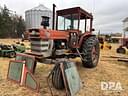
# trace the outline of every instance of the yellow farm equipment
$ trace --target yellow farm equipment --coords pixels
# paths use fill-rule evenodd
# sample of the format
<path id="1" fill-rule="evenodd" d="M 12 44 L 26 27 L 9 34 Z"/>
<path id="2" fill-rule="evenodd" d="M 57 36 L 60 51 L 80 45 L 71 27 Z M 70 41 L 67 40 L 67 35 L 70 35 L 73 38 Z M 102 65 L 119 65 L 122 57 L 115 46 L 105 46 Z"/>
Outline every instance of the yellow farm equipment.
<path id="1" fill-rule="evenodd" d="M 100 49 L 111 49 L 112 47 L 110 43 L 102 37 L 98 37 L 100 44 Z"/>

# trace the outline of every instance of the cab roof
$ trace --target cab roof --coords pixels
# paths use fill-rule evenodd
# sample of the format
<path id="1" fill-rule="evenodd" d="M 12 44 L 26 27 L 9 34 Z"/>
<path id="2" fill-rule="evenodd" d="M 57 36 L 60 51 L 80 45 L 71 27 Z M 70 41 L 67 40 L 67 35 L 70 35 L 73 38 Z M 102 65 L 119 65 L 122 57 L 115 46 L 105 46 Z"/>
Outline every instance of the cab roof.
<path id="1" fill-rule="evenodd" d="M 62 16 L 72 14 L 78 14 L 80 17 L 80 19 L 86 19 L 84 18 L 89 19 L 93 19 L 93 17 L 91 13 L 89 13 L 81 8 L 79 7 L 74 7 L 72 8 L 71 8 L 59 10 L 56 11 L 58 16 Z M 68 17 L 67 16 L 67 18 L 68 18 Z M 77 16 L 77 18 L 78 18 L 78 17 Z"/>

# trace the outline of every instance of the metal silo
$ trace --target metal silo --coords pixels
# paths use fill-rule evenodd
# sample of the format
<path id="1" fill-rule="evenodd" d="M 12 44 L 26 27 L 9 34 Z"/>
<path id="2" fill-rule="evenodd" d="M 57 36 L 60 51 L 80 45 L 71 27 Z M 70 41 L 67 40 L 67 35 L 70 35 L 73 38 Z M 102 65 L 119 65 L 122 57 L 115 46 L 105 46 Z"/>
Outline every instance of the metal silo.
<path id="1" fill-rule="evenodd" d="M 52 28 L 52 11 L 43 5 L 41 3 L 40 5 L 29 10 L 25 11 L 25 17 L 26 27 L 27 29 L 32 28 L 37 28 L 41 27 L 40 23 L 41 25 L 41 19 L 42 21 L 41 16 L 46 16 L 50 17 L 50 23 L 49 21 L 50 25 L 49 28 Z"/>
<path id="2" fill-rule="evenodd" d="M 123 21 L 123 32 L 124 30 L 123 36 L 126 38 L 128 38 L 128 17 L 126 17 Z"/>

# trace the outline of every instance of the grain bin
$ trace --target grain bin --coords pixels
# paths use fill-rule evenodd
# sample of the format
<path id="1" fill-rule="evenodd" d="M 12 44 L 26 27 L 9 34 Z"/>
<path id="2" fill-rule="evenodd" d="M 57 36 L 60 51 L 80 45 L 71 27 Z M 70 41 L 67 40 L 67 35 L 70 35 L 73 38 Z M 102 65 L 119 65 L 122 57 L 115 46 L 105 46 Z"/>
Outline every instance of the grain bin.
<path id="1" fill-rule="evenodd" d="M 29 10 L 25 11 L 25 17 L 26 27 L 27 29 L 32 28 L 38 28 L 42 26 L 40 25 L 42 20 L 41 16 L 46 16 L 50 17 L 50 21 L 49 19 L 50 24 L 49 28 L 52 28 L 52 11 L 43 5 L 41 3 L 40 5 Z"/>
<path id="2" fill-rule="evenodd" d="M 128 38 L 128 17 L 126 17 L 123 21 L 123 32 L 124 30 L 123 36 L 124 38 Z"/>

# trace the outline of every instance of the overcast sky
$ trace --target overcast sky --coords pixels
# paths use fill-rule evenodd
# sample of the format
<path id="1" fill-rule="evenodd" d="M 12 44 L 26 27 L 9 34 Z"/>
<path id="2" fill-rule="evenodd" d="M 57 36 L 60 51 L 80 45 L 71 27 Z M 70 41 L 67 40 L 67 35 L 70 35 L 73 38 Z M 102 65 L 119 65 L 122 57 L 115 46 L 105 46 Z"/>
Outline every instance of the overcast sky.
<path id="1" fill-rule="evenodd" d="M 39 5 L 39 4 L 43 4 L 47 7 L 51 9 L 52 9 L 52 5 L 54 2 L 57 6 L 57 9 L 67 8 L 70 7 L 79 6 L 88 11 L 93 13 L 94 17 L 94 24 L 93 24 L 96 31 L 100 30 L 103 34 L 104 33 L 108 32 L 106 33 L 122 32 L 123 27 L 122 26 L 122 20 L 128 16 L 128 0 L 0 0 L 0 5 L 3 6 L 4 4 L 10 9 L 16 11 L 17 14 L 24 16 L 26 10 L 30 9 Z"/>

